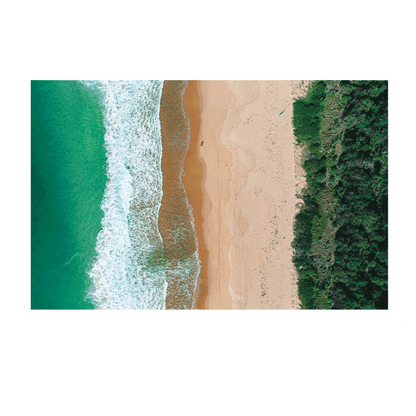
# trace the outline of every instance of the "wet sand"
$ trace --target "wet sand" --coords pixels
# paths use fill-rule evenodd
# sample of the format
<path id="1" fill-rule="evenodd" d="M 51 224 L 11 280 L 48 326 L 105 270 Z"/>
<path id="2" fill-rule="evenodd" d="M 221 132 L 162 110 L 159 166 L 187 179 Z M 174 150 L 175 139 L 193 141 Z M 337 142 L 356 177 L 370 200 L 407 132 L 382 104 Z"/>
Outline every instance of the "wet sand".
<path id="1" fill-rule="evenodd" d="M 197 285 L 195 303 L 194 307 L 198 309 L 205 309 L 205 301 L 208 291 L 208 252 L 206 247 L 203 229 L 203 218 L 202 214 L 203 200 L 202 185 L 204 168 L 202 163 L 198 156 L 198 150 L 200 146 L 198 140 L 200 129 L 200 105 L 197 87 L 197 81 L 189 81 L 183 97 L 183 101 L 184 107 L 189 119 L 189 123 L 191 138 L 189 148 L 185 158 L 184 167 L 184 173 L 182 180 L 185 186 L 188 199 L 192 207 L 195 229 L 198 241 L 198 252 L 201 264 L 201 269 Z M 208 199 L 205 204 L 210 204 Z"/>
<path id="2" fill-rule="evenodd" d="M 187 111 L 190 118 L 193 149 L 187 158 L 199 161 L 199 172 L 203 166 L 202 187 L 202 200 L 195 174 L 194 191 L 187 185 L 188 198 L 192 192 L 198 193 L 193 199 L 194 215 L 199 244 L 208 250 L 208 257 L 203 253 L 204 266 L 198 290 L 197 308 L 218 309 L 298 309 L 297 276 L 292 261 L 293 222 L 297 203 L 296 193 L 300 191 L 304 180 L 300 163 L 301 151 L 295 144 L 292 123 L 292 104 L 294 96 L 304 93 L 298 81 L 199 81 L 190 83 L 186 92 L 188 99 Z M 199 98 L 199 113 L 196 102 Z M 189 164 L 185 169 L 188 175 Z"/>
<path id="3" fill-rule="evenodd" d="M 190 188 L 186 192 L 181 179 L 184 169 L 184 161 L 188 148 L 188 125 L 187 116 L 183 109 L 182 101 L 184 90 L 187 85 L 186 81 L 165 81 L 162 94 L 160 118 L 161 124 L 163 150 L 161 164 L 163 175 L 163 195 L 159 215 L 159 230 L 163 239 L 165 252 L 163 253 L 166 263 L 166 269 L 168 284 L 166 303 L 166 309 L 191 309 L 194 305 L 196 281 L 198 276 L 198 264 L 196 260 L 191 260 L 193 266 L 189 273 L 186 267 L 196 250 L 197 244 L 197 237 L 194 232 L 192 216 L 187 201 L 187 192 L 192 198 L 199 195 L 197 190 Z M 191 172 L 191 168 L 187 164 L 185 167 Z M 193 177 L 191 173 L 187 173 L 186 177 Z M 194 180 L 200 181 L 197 175 Z"/>

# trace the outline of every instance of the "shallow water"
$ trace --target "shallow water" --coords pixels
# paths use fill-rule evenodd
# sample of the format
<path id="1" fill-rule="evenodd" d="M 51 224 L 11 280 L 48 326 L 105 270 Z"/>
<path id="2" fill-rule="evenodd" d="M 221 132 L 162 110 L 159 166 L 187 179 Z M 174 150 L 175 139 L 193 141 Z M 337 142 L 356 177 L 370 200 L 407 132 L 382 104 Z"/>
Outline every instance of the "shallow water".
<path id="1" fill-rule="evenodd" d="M 182 98 L 187 82 L 168 82 L 164 91 L 162 118 L 164 126 L 163 142 L 160 122 L 163 81 L 111 81 L 53 82 L 32 82 L 32 308 L 160 309 L 190 309 L 194 303 L 195 289 L 200 269 L 192 213 L 181 178 L 183 171 L 183 160 L 189 144 L 189 130 L 187 116 L 183 109 Z"/>
<path id="2" fill-rule="evenodd" d="M 101 227 L 102 212 L 100 208 L 106 181 L 106 161 L 104 143 L 104 126 L 99 95 L 79 82 L 71 81 L 34 81 L 31 85 L 31 305 L 33 309 L 73 309 L 94 308 L 94 304 L 85 298 L 92 285 L 86 271 L 91 267 L 95 251 L 96 239 Z"/>

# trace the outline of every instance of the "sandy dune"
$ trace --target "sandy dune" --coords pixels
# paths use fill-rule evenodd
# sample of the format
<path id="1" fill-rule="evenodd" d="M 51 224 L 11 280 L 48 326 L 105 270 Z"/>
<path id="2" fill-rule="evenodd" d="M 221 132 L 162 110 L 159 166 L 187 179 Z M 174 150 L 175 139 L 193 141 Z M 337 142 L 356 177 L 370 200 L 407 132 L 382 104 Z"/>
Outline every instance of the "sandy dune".
<path id="1" fill-rule="evenodd" d="M 198 81 L 196 90 L 199 97 L 199 109 L 200 115 L 198 137 L 193 136 L 192 140 L 198 140 L 197 155 L 203 166 L 202 193 L 202 214 L 201 218 L 205 245 L 208 251 L 207 268 L 208 285 L 202 281 L 199 290 L 199 307 L 211 309 L 299 309 L 299 300 L 297 294 L 297 277 L 292 261 L 293 222 L 297 204 L 296 193 L 300 191 L 304 179 L 300 163 L 301 154 L 295 143 L 292 124 L 293 111 L 292 107 L 293 97 L 303 93 L 307 86 L 297 81 Z M 190 113 L 191 127 L 195 121 Z"/>

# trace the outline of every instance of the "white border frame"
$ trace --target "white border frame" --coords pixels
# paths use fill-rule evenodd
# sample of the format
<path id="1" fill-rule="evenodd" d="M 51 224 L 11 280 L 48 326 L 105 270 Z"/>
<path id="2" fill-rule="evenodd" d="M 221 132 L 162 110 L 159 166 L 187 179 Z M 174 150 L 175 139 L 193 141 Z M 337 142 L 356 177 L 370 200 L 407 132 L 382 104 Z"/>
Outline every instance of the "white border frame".
<path id="1" fill-rule="evenodd" d="M 15 182 L 14 219 L 15 230 L 14 311 L 14 325 L 19 326 L 141 326 L 145 325 L 178 326 L 373 326 L 402 326 L 404 322 L 403 205 L 403 160 L 404 68 L 400 65 L 378 66 L 371 65 L 349 66 L 262 66 L 71 66 L 23 66 L 17 65 L 13 74 L 15 85 L 14 105 L 15 163 L 14 178 Z M 370 311 L 355 310 L 325 311 L 294 310 L 221 310 L 161 311 L 38 310 L 30 310 L 30 205 L 30 164 L 30 108 L 31 80 L 74 80 L 80 79 L 160 79 L 169 80 L 184 79 L 215 80 L 295 80 L 299 79 L 330 80 L 342 79 L 367 80 L 388 80 L 389 84 L 389 279 L 389 309 Z"/>

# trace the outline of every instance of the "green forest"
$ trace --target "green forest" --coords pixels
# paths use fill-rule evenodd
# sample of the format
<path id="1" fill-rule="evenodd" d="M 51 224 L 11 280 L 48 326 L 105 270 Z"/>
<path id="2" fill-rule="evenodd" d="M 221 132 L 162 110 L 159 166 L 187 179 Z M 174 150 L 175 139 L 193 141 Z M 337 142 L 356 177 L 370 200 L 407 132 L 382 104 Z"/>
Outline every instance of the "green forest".
<path id="1" fill-rule="evenodd" d="M 306 185 L 299 196 L 302 200 L 294 223 L 293 260 L 299 276 L 298 289 L 302 309 L 388 309 L 388 132 L 388 81 L 316 81 L 311 83 L 307 95 L 295 101 L 293 107 L 294 112 L 293 123 L 297 143 L 303 149 L 303 167 L 306 173 Z"/>

